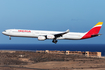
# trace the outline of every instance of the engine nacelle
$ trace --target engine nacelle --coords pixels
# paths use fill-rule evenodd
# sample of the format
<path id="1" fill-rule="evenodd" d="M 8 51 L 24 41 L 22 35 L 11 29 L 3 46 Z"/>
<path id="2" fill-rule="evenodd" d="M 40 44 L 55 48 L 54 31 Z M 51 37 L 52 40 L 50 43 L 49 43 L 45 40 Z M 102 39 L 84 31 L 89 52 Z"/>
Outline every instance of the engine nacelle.
<path id="1" fill-rule="evenodd" d="M 38 36 L 38 40 L 45 40 L 47 38 L 44 36 Z"/>
<path id="2" fill-rule="evenodd" d="M 54 39 L 56 37 L 53 35 L 47 35 L 47 39 Z"/>

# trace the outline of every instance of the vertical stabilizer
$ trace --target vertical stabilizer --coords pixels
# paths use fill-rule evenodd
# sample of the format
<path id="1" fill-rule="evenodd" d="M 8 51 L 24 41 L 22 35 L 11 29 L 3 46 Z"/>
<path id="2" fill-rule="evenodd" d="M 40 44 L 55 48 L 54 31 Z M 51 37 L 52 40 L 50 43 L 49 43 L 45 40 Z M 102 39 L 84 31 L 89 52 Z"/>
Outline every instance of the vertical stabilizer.
<path id="1" fill-rule="evenodd" d="M 98 22 L 93 28 L 84 35 L 81 39 L 91 38 L 92 36 L 97 35 L 97 37 L 100 30 L 103 23 L 104 22 Z"/>

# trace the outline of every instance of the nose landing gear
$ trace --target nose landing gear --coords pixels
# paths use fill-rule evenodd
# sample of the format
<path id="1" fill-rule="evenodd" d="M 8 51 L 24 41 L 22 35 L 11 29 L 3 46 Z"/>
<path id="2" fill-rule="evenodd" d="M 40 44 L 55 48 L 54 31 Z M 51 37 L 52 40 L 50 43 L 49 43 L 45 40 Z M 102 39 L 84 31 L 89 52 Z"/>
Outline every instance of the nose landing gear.
<path id="1" fill-rule="evenodd" d="M 9 40 L 11 40 L 11 36 L 9 36 Z"/>

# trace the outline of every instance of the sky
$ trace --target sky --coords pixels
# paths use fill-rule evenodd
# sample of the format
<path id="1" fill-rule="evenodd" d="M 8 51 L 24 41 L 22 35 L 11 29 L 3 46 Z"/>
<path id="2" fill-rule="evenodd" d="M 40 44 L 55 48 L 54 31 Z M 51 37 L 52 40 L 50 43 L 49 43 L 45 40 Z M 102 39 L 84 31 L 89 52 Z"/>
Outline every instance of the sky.
<path id="1" fill-rule="evenodd" d="M 90 30 L 95 24 L 99 22 L 103 22 L 103 25 L 100 31 L 101 36 L 88 39 L 82 40 L 58 40 L 58 43 L 56 44 L 105 44 L 105 40 L 104 42 L 105 36 L 105 16 L 105 0 L 0 0 L 0 36 L 0 44 L 53 44 L 52 41 L 53 40 L 38 41 L 38 39 L 36 38 L 26 38 L 16 37 L 12 37 L 12 40 L 9 40 L 9 37 L 2 34 L 2 30 L 3 31 L 7 29 L 22 29 L 39 30 L 56 31 L 65 31 L 68 29 L 70 29 L 71 32 L 86 32 Z"/>

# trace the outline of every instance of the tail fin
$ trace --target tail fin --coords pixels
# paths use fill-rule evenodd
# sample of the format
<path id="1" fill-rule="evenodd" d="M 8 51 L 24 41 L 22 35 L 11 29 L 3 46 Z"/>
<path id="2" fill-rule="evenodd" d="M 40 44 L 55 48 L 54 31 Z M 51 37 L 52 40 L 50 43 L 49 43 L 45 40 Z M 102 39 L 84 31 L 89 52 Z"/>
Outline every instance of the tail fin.
<path id="1" fill-rule="evenodd" d="M 99 36 L 99 34 L 98 34 L 100 30 L 103 23 L 104 22 L 98 22 L 95 26 L 82 37 L 82 39 L 89 38 L 96 36 Z"/>

